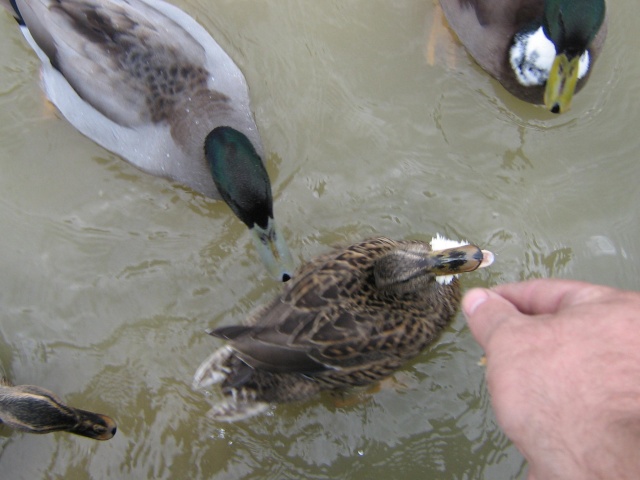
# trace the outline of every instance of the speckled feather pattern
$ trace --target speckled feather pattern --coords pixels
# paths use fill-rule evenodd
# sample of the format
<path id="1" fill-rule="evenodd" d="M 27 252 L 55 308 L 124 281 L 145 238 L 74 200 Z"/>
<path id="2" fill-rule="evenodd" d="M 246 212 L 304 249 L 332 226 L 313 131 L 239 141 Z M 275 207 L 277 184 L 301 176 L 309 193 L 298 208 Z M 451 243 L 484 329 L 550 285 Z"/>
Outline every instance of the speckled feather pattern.
<path id="1" fill-rule="evenodd" d="M 226 358 L 223 368 L 230 372 L 222 384 L 223 393 L 242 397 L 265 402 L 286 402 L 306 398 L 322 390 L 371 384 L 389 375 L 423 350 L 455 316 L 460 300 L 460 291 L 457 279 L 448 285 L 439 285 L 434 278 L 421 290 L 400 295 L 376 288 L 373 276 L 374 261 L 391 251 L 411 245 L 420 245 L 430 250 L 429 245 L 422 242 L 396 241 L 381 237 L 362 242 L 318 257 L 301 267 L 293 281 L 285 287 L 283 293 L 266 306 L 259 309 L 246 322 L 255 329 L 230 342 L 234 352 Z M 258 367 L 262 360 L 272 354 L 269 343 L 279 346 L 277 353 L 284 356 L 266 368 L 282 370 L 274 372 Z M 267 348 L 264 356 L 259 353 L 261 348 Z M 252 369 L 246 364 L 259 365 Z"/>
<path id="2" fill-rule="evenodd" d="M 43 61 L 43 86 L 47 95 L 68 121 L 84 134 L 146 172 L 174 180 L 214 199 L 220 198 L 204 156 L 204 139 L 214 128 L 221 126 L 233 127 L 248 137 L 260 157 L 264 157 L 262 143 L 252 114 L 246 81 L 234 62 L 201 25 L 175 6 L 156 0 L 17 0 L 18 7 L 26 25 L 22 32 Z"/>
<path id="3" fill-rule="evenodd" d="M 161 42 L 158 38 L 162 32 L 141 16 L 133 17 L 129 11 L 111 5 L 107 8 L 99 3 L 67 1 L 55 4 L 51 9 L 64 16 L 78 34 L 92 42 L 93 48 L 101 49 L 100 57 L 110 59 L 110 68 L 120 72 L 119 78 L 120 86 L 139 102 L 144 102 L 146 108 L 141 108 L 139 121 L 164 122 L 173 123 L 180 114 L 185 102 L 192 101 L 194 96 L 201 97 L 204 103 L 220 103 L 214 108 L 221 108 L 229 99 L 226 95 L 208 88 L 208 80 L 211 74 L 204 67 L 199 55 L 187 55 L 168 42 Z M 71 75 L 68 79 L 79 93 L 91 97 L 90 85 L 85 82 L 75 82 Z M 107 107 L 100 111 L 108 117 L 112 114 Z M 57 61 L 54 53 L 51 58 Z"/>

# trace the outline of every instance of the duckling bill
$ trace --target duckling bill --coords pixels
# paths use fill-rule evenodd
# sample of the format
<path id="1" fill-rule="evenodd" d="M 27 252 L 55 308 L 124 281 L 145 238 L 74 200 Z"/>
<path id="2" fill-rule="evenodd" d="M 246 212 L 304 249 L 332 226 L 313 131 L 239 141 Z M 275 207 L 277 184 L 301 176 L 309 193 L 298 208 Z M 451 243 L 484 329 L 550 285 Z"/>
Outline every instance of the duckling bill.
<path id="1" fill-rule="evenodd" d="M 200 365 L 195 375 L 194 386 L 201 389 L 219 383 L 225 400 L 212 409 L 213 418 L 223 421 L 241 420 L 264 411 L 269 404 L 304 400 L 322 391 L 374 383 L 391 374 L 433 342 L 457 312 L 461 296 L 457 275 L 490 265 L 493 261 L 493 254 L 476 246 L 452 241 L 437 236 L 429 243 L 417 241 L 396 241 L 383 237 L 374 238 L 319 256 L 300 268 L 293 280 L 284 286 L 283 292 L 268 304 L 256 310 L 243 325 L 216 328 L 210 334 L 227 342 Z"/>
<path id="2" fill-rule="evenodd" d="M 548 110 L 554 113 L 562 113 L 568 111 L 574 95 L 585 85 L 596 59 L 602 50 L 607 31 L 605 0 L 440 0 L 440 4 L 449 24 L 472 57 L 481 67 L 495 78 L 513 95 L 528 102 L 545 105 Z"/>
<path id="3" fill-rule="evenodd" d="M 70 407 L 52 392 L 41 387 L 29 385 L 11 386 L 4 379 L 0 379 L 0 423 L 20 431 L 31 433 L 42 434 L 60 431 L 64 431 L 97 440 L 110 440 L 115 434 L 117 429 L 116 424 L 109 416 Z"/>
<path id="4" fill-rule="evenodd" d="M 251 110 L 247 84 L 242 72 L 202 26 L 180 9 L 160 0 L 0 0 L 15 16 L 26 39 L 42 62 L 42 82 L 46 95 L 68 121 L 83 134 L 147 173 L 176 181 L 212 199 L 223 199 L 250 230 L 261 257 L 270 273 L 279 280 L 286 281 L 291 277 L 293 261 L 285 241 L 275 222 L 270 180 L 263 164 L 264 148 Z"/>

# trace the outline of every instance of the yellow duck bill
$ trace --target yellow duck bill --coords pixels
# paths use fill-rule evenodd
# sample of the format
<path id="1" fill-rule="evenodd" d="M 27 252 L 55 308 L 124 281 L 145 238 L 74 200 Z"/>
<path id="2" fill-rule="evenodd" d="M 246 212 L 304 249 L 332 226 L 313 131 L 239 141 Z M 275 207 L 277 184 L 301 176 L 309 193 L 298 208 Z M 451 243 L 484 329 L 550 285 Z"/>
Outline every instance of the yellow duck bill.
<path id="1" fill-rule="evenodd" d="M 544 96 L 544 105 L 553 113 L 563 113 L 569 110 L 575 91 L 578 80 L 580 56 L 575 56 L 570 61 L 566 54 L 561 54 L 556 56 L 553 64 L 546 84 Z"/>

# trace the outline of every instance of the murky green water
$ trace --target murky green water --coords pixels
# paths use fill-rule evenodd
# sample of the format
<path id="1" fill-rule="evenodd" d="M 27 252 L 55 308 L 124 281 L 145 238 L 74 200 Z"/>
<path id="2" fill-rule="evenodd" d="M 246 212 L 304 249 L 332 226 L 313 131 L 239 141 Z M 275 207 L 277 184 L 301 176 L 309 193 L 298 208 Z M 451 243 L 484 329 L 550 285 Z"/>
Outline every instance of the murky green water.
<path id="1" fill-rule="evenodd" d="M 219 343 L 204 333 L 209 327 L 236 322 L 279 290 L 258 261 L 245 227 L 223 206 L 166 181 L 145 175 L 80 135 L 44 102 L 38 84 L 38 62 L 8 15 L 0 16 L 0 204 L 0 360 L 14 382 L 37 384 L 53 389 L 71 404 L 112 415 L 120 425 L 115 439 L 102 443 L 62 434 L 33 436 L 0 429 L 0 478 L 5 479 L 66 479 L 412 478 L 503 479 L 524 477 L 525 462 L 495 426 L 478 361 L 481 353 L 460 316 L 433 349 L 395 376 L 396 385 L 343 408 L 328 396 L 299 405 L 280 406 L 267 415 L 240 424 L 216 424 L 206 418 L 211 399 L 189 387 L 196 367 Z M 634 0 L 610 2 L 610 31 L 606 48 L 589 83 L 568 114 L 557 117 L 512 98 L 462 54 L 455 65 L 428 65 L 424 55 L 434 9 L 432 1 L 186 0 L 178 3 L 212 33 L 246 73 L 276 195 L 276 215 L 299 262 L 329 247 L 381 233 L 395 238 L 428 238 L 436 232 L 473 241 L 498 254 L 493 268 L 464 277 L 464 288 L 542 276 L 575 278 L 640 290 L 640 235 L 635 208 L 640 202 L 637 120 L 640 108 L 640 71 L 635 21 L 640 7 Z"/>

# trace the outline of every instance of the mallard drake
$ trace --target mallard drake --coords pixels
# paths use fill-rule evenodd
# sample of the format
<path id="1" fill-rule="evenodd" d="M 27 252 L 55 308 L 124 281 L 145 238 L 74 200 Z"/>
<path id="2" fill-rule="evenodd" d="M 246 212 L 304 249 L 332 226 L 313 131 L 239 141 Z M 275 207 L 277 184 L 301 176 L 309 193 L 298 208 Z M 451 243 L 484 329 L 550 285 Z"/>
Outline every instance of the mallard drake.
<path id="1" fill-rule="evenodd" d="M 551 112 L 560 113 L 569 109 L 574 93 L 579 91 L 585 84 L 604 43 L 607 29 L 605 0 L 440 0 L 440 4 L 449 24 L 469 53 L 480 66 L 495 78 L 513 95 L 528 102 L 545 105 Z"/>
<path id="2" fill-rule="evenodd" d="M 194 388 L 204 388 L 219 382 L 226 400 L 213 408 L 212 417 L 225 421 L 239 420 L 264 411 L 271 402 L 289 402 L 305 399 L 323 390 L 371 384 L 389 375 L 423 350 L 453 318 L 458 308 L 461 294 L 456 275 L 492 264 L 493 255 L 474 246 L 448 240 L 438 236 L 429 243 L 418 241 L 396 241 L 381 237 L 361 242 L 315 258 L 300 268 L 294 278 L 275 299 L 252 314 L 245 325 L 218 328 L 209 333 L 228 342 L 200 365 L 194 377 Z"/>
<path id="3" fill-rule="evenodd" d="M 11 0 L 24 35 L 42 62 L 43 87 L 47 96 L 69 122 L 83 134 L 147 173 L 171 179 L 213 199 L 223 199 L 237 216 L 251 231 L 260 254 L 268 269 L 277 279 L 285 281 L 290 278 L 293 261 L 284 239 L 275 222 L 270 181 L 263 163 L 264 149 L 251 111 L 247 84 L 242 72 L 202 26 L 180 9 L 159 0 Z M 7 7 L 10 0 L 1 0 Z"/>
<path id="4" fill-rule="evenodd" d="M 22 431 L 41 434 L 59 431 L 64 431 L 98 440 L 109 440 L 115 435 L 117 427 L 114 421 L 108 416 L 69 407 L 58 397 L 53 393 L 41 387 L 29 385 L 13 386 L 4 378 L 0 377 L 0 422 L 12 428 Z"/>

